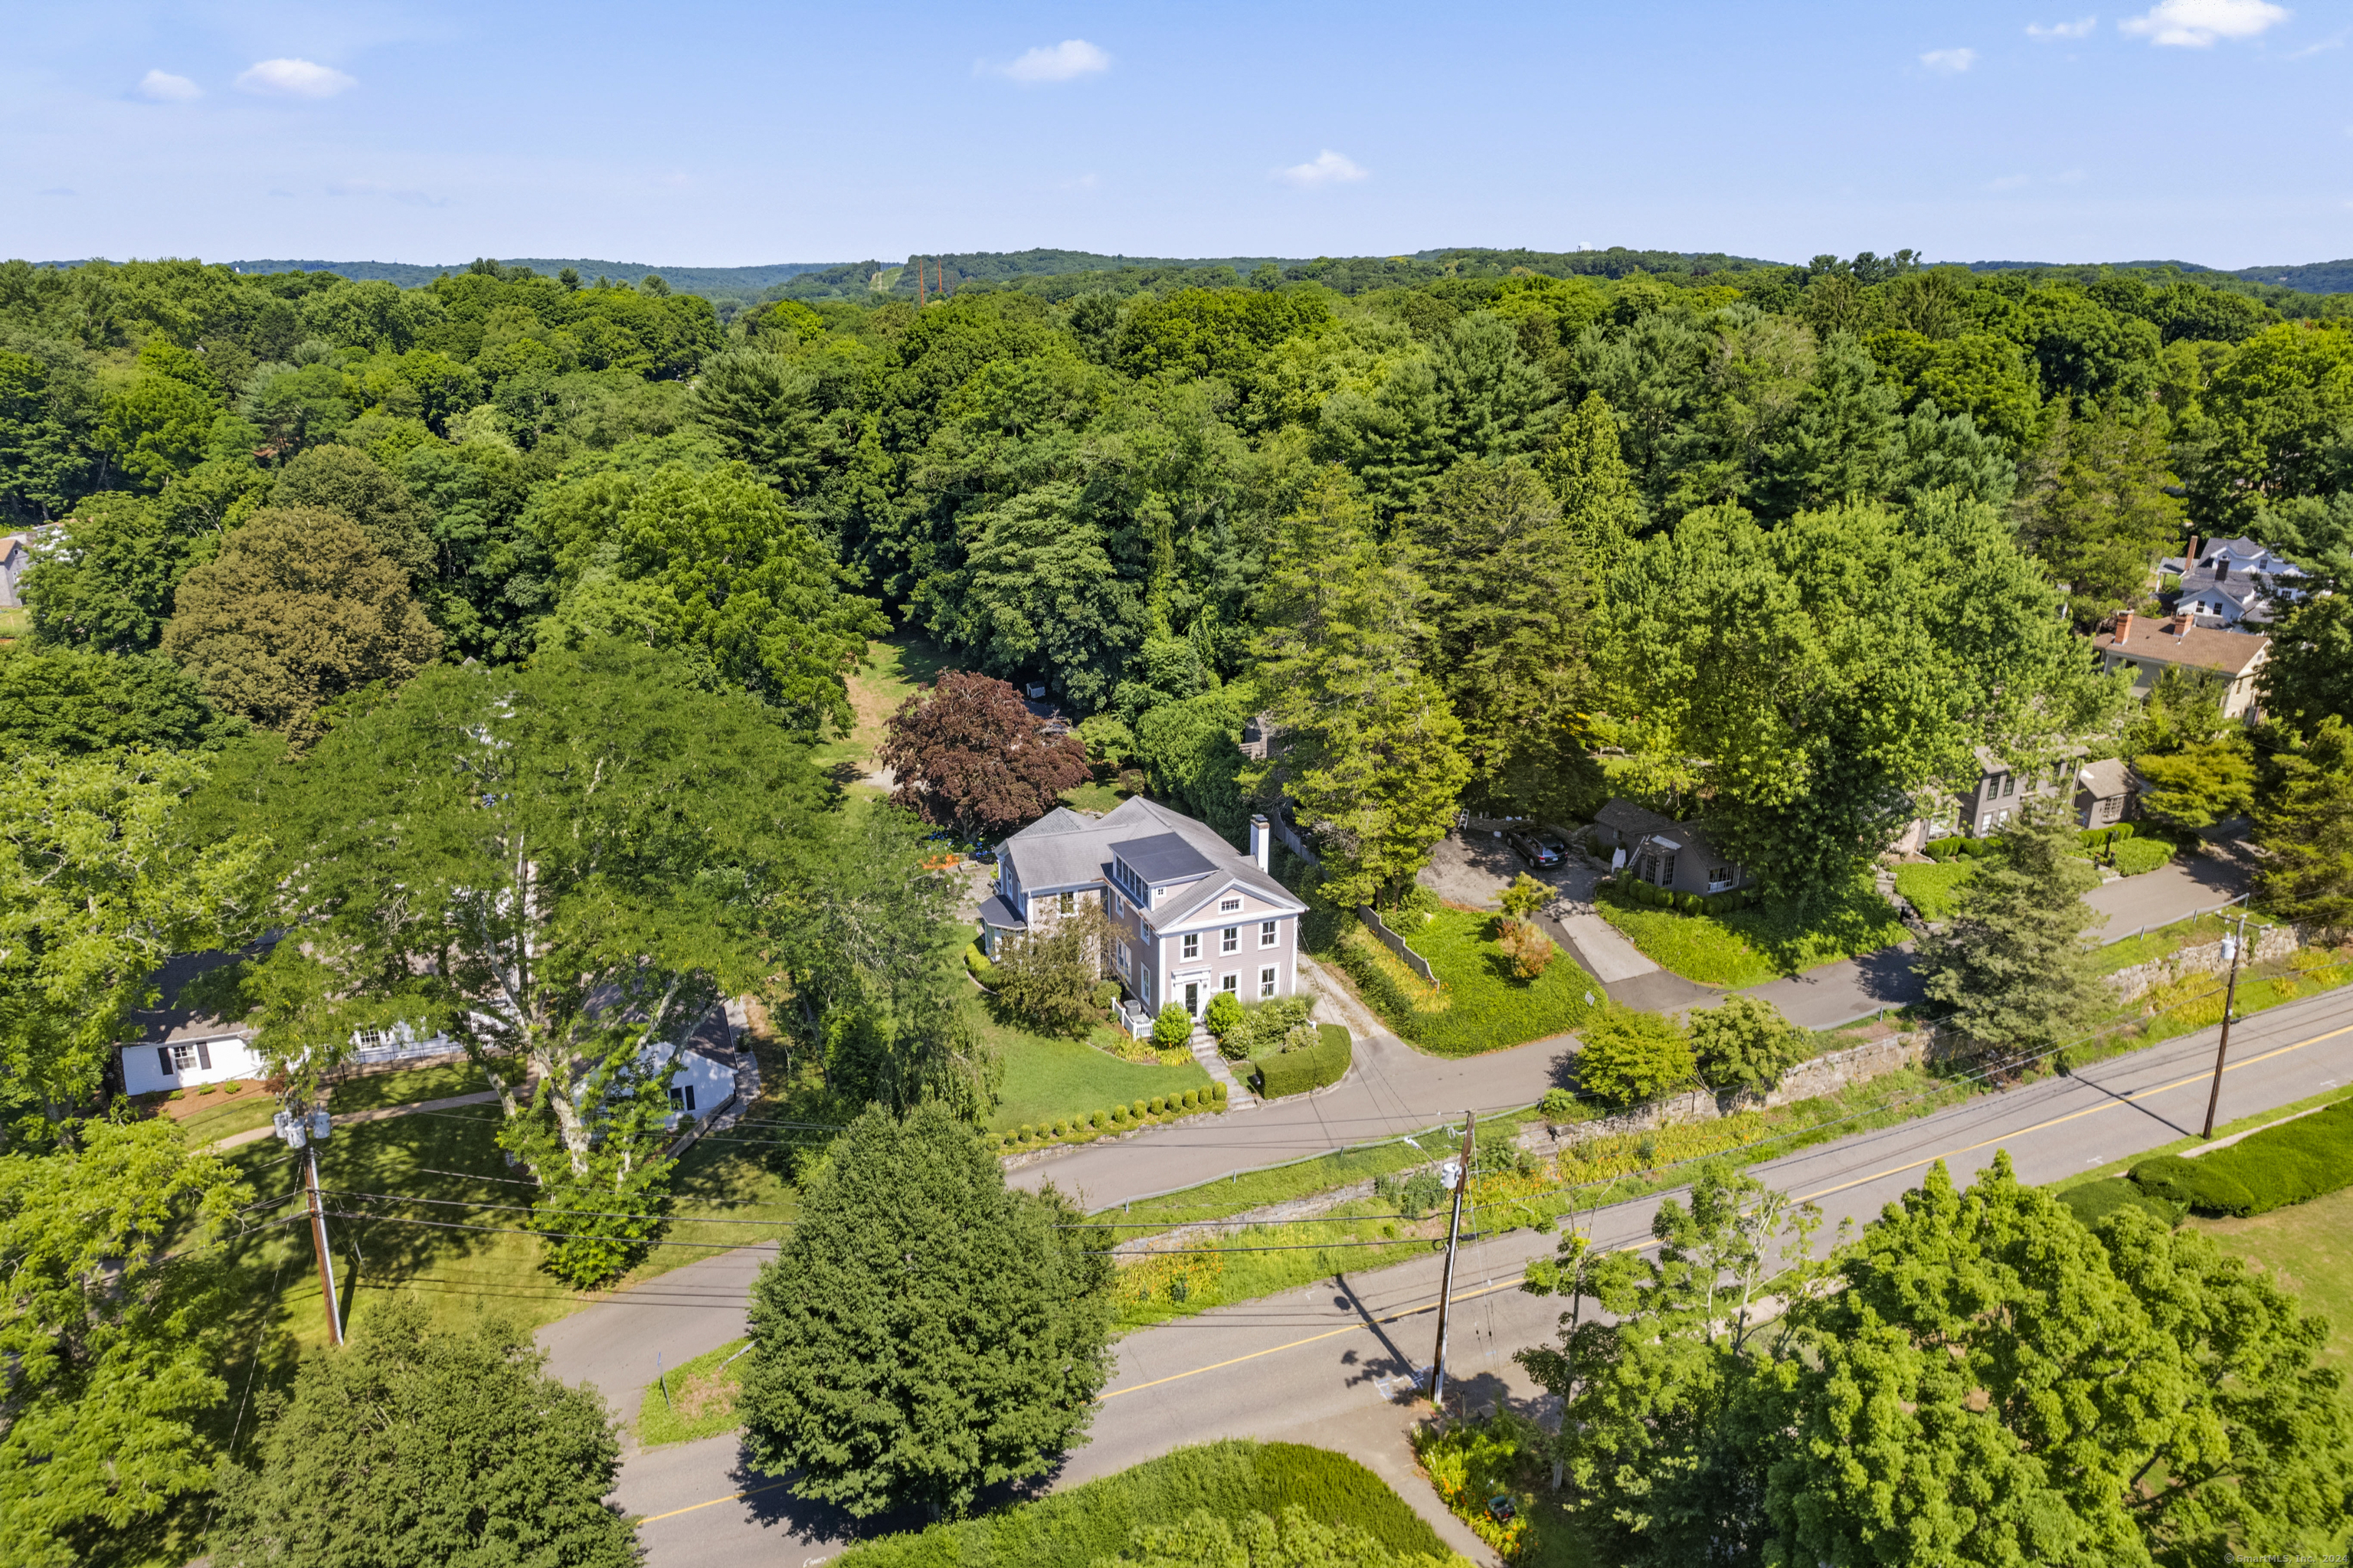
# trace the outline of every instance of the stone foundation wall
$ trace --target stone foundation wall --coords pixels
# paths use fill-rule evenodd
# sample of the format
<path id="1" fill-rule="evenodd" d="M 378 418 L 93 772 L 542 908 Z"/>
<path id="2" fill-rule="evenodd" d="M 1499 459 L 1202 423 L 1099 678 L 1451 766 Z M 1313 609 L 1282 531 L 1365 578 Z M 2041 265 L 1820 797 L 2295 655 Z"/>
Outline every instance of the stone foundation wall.
<path id="1" fill-rule="evenodd" d="M 2228 971 L 2230 964 L 2219 938 L 2215 942 L 2179 950 L 2164 958 L 2118 971 L 2106 979 L 2120 1001 L 2132 1001 L 2150 991 L 2190 974 L 2221 974 Z M 2301 933 L 2295 927 L 2281 925 L 2264 927 L 2250 943 L 2251 949 L 2242 961 L 2250 963 L 2284 958 L 2303 945 Z"/>

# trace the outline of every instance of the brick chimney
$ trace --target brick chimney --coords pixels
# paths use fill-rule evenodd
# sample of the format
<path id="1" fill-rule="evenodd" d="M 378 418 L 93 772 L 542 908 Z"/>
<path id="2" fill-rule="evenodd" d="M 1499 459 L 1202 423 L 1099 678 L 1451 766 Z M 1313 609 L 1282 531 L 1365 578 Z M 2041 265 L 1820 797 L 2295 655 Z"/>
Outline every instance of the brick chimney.
<path id="1" fill-rule="evenodd" d="M 2128 641 L 2134 620 L 2134 612 L 2128 609 L 2119 611 L 2116 618 L 2112 641 L 2116 646 L 2122 647 Z"/>
<path id="2" fill-rule="evenodd" d="M 2197 566 L 2199 539 L 2197 535 L 2192 535 L 2189 538 L 2188 547 L 2184 558 L 2185 573 Z"/>

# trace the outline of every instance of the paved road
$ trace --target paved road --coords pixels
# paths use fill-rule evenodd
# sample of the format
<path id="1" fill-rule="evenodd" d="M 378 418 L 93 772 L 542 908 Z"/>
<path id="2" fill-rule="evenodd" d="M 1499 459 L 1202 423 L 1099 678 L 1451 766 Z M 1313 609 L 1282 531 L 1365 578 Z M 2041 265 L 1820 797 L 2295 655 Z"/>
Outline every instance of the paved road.
<path id="1" fill-rule="evenodd" d="M 1345 1024 L 1354 1038 L 1355 1064 L 1342 1083 L 1308 1096 L 1263 1102 L 1247 1113 L 1197 1118 L 1179 1126 L 1081 1146 L 1015 1171 L 1012 1181 L 1033 1190 L 1050 1181 L 1092 1208 L 1209 1181 L 1230 1173 L 1429 1127 L 1465 1108 L 1496 1109 L 1531 1105 L 1550 1087 L 1565 1083 L 1568 1037 L 1561 1036 L 1465 1059 L 1428 1056 L 1400 1041 L 1312 960 L 1301 959 L 1301 971 L 1317 993 L 1317 1016 Z"/>
<path id="2" fill-rule="evenodd" d="M 1434 1256 L 1128 1335 L 1090 1443 L 1072 1457 L 1060 1485 L 1110 1472 L 1185 1444 L 1233 1435 L 1296 1438 L 1343 1447 L 1399 1483 L 1409 1483 L 1400 1381 L 1429 1361 L 1439 1260 Z M 2202 1118 L 2215 1045 L 2211 1030 L 1883 1130 L 1859 1135 L 1753 1168 L 1765 1181 L 1820 1202 L 1829 1221 L 1867 1222 L 1940 1158 L 1964 1181 L 2006 1148 L 2025 1181 L 2045 1182 L 2192 1134 Z M 827 1556 L 841 1538 L 840 1521 L 798 1509 L 771 1479 L 746 1469 L 732 1437 L 630 1456 L 617 1494 L 622 1506 L 647 1518 L 640 1533 L 654 1564 L 803 1563 Z M 1454 1385 L 1473 1409 L 1502 1401 L 1540 1412 L 1540 1403 L 1509 1355 L 1552 1332 L 1559 1305 L 1514 1289 L 1525 1262 L 1546 1250 L 1553 1239 L 1521 1231 L 1468 1247 L 1458 1280 L 1450 1364 Z M 2353 996 L 2337 991 L 2280 1007 L 2237 1025 L 2221 1116 L 2227 1120 L 2353 1081 Z M 589 1379 L 634 1407 L 650 1345 L 717 1344 L 742 1330 L 714 1318 L 709 1302 L 677 1304 L 632 1291 L 541 1331 L 563 1377 Z M 1588 1228 L 1605 1245 L 1637 1246 L 1646 1240 L 1656 1198 L 1617 1205 L 1590 1216 Z M 1418 1507 L 1430 1507 L 1426 1488 L 1400 1485 Z M 674 1289 L 681 1269 L 647 1290 Z"/>

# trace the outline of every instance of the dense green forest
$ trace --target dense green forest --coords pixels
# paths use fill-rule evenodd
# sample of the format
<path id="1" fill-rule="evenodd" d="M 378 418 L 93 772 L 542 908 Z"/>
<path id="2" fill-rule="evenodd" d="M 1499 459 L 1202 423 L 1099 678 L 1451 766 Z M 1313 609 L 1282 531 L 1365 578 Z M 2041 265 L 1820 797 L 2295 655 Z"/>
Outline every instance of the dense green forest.
<path id="1" fill-rule="evenodd" d="M 1981 743 L 2023 757 L 2114 730 L 2120 707 L 2077 636 L 2154 588 L 2153 564 L 2190 533 L 2256 532 L 2328 576 L 2344 561 L 2353 344 L 2336 303 L 2203 273 L 1924 269 L 1908 251 L 1777 268 L 1728 257 L 1457 250 L 1409 259 L 1025 271 L 1103 257 L 942 258 L 919 306 L 911 278 L 722 313 L 653 276 L 628 286 L 485 261 L 414 290 L 310 271 L 248 276 L 189 261 L 0 269 L 0 496 L 18 524 L 58 519 L 25 588 L 39 648 L 116 656 L 156 683 L 195 683 L 156 738 L 195 736 L 234 718 L 306 735 L 346 690 L 437 661 L 507 662 L 610 632 L 689 654 L 712 685 L 748 692 L 812 736 L 841 719 L 838 652 L 887 616 L 983 673 L 1044 682 L 1104 758 L 1141 759 L 1160 789 L 1224 826 L 1281 792 L 1333 825 L 1369 889 L 1401 874 L 1432 814 L 1454 805 L 1571 811 L 1602 786 L 1712 802 L 1737 852 L 1790 892 L 1835 883 Z M 237 668 L 239 608 L 287 588 L 246 520 L 306 506 L 357 524 L 351 571 L 388 561 L 374 663 L 313 678 Z M 2281 649 L 2278 705 L 2330 710 L 2344 683 L 2323 667 L 2342 633 L 2325 602 Z M 1244 770 L 1233 740 L 1258 710 L 1271 710 L 1295 742 L 1271 768 Z M 1384 797 L 1351 760 L 1369 754 L 1435 784 Z"/>

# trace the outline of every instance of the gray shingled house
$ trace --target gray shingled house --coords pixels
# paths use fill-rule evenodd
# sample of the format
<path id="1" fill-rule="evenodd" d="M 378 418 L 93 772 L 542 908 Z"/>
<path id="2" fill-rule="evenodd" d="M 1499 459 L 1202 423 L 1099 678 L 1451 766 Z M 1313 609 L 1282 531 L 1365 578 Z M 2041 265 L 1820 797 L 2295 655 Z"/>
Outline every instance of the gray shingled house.
<path id="1" fill-rule="evenodd" d="M 1713 842 L 1704 822 L 1679 821 L 1614 797 L 1595 814 L 1595 826 L 1603 849 L 1609 852 L 1611 869 L 1672 892 L 1704 895 L 1737 890 L 1752 884 L 1748 873 Z"/>
<path id="2" fill-rule="evenodd" d="M 1060 807 L 1001 843 L 996 885 L 980 909 L 984 946 L 991 957 L 1085 905 L 1103 907 L 1114 934 L 1109 967 L 1140 1007 L 1124 1010 L 1131 1026 L 1174 1001 L 1198 1020 L 1219 990 L 1250 1001 L 1293 994 L 1296 987 L 1297 927 L 1305 907 L 1268 870 L 1269 830 L 1263 816 L 1251 819 L 1252 853 L 1242 855 L 1206 824 L 1137 796 L 1098 820 Z"/>

